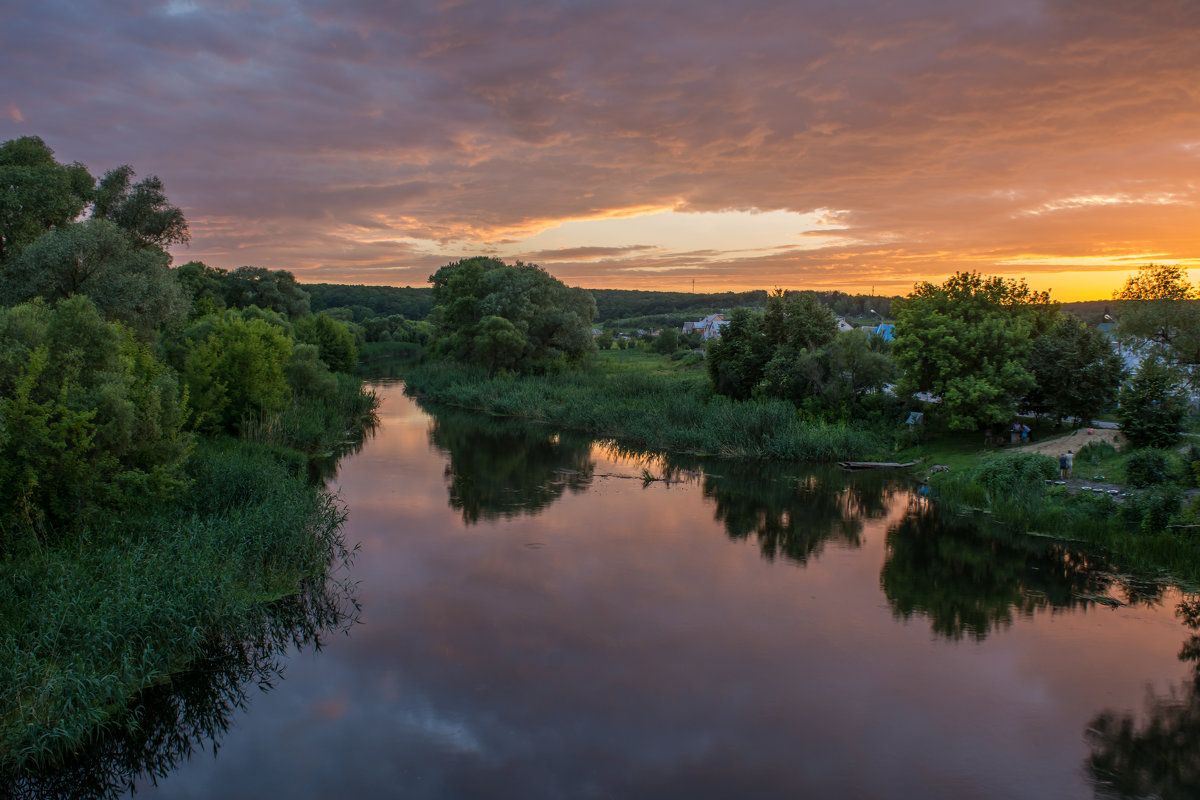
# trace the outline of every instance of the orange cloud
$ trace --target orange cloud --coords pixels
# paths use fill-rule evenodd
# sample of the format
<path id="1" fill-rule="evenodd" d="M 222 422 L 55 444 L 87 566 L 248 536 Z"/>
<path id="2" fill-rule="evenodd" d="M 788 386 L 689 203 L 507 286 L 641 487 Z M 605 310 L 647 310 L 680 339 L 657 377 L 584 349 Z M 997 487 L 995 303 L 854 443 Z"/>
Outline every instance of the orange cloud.
<path id="1" fill-rule="evenodd" d="M 193 249 L 177 254 L 227 267 L 248 263 L 300 271 L 305 279 L 421 284 L 436 263 L 480 252 L 538 255 L 568 282 L 653 288 L 695 279 L 697 288 L 801 286 L 859 289 L 881 284 L 900 288 L 959 269 L 1044 274 L 1125 269 L 1145 253 L 1191 265 L 1200 255 L 1200 112 L 1193 100 L 1200 92 L 1200 4 L 1156 0 L 1133 7 L 1077 0 L 997 4 L 989 2 L 873 4 L 862 7 L 769 0 L 744 8 L 701 0 L 684 15 L 668 7 L 612 0 L 536 8 L 505 2 L 406 9 L 356 2 L 280 16 L 252 7 L 199 2 L 136 15 L 77 6 L 67 12 L 33 8 L 1 33 L 0 74 L 39 74 L 37 86 L 12 85 L 11 108 L 38 120 L 44 137 L 64 160 L 83 160 L 97 172 L 128 161 L 143 174 L 158 174 L 193 222 Z M 648 247 L 648 239 L 577 239 L 525 246 L 520 243 L 568 222 L 662 212 L 781 211 L 826 218 L 833 241 L 803 230 L 787 240 L 746 239 L 711 253 L 708 246 Z M 0 139 L 32 132 L 11 114 L 0 118 Z"/>

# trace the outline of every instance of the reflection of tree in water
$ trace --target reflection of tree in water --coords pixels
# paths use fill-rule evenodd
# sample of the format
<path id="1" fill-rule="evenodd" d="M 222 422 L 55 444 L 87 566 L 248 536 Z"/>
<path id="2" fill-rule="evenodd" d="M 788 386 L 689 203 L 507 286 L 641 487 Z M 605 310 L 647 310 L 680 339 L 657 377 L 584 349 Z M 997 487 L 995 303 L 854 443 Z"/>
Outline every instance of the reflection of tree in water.
<path id="1" fill-rule="evenodd" d="M 1060 544 L 983 527 L 977 522 L 940 513 L 925 501 L 915 500 L 905 517 L 887 532 L 887 555 L 881 574 L 881 584 L 895 617 L 907 620 L 916 613 L 928 617 L 936 634 L 956 641 L 966 636 L 982 641 L 994 629 L 1007 628 L 1017 616 L 1032 616 L 1037 610 L 1072 608 L 1100 602 L 1112 582 L 1103 562 L 1071 551 Z M 1162 587 L 1125 592 L 1127 602 L 1155 602 Z"/>
<path id="2" fill-rule="evenodd" d="M 496 419 L 479 414 L 422 406 L 431 416 L 430 441 L 450 456 L 445 472 L 449 484 L 450 506 L 461 511 L 464 522 L 468 523 L 537 513 L 559 499 L 565 491 L 580 492 L 591 486 L 594 471 L 590 438 L 510 419 Z"/>
<path id="3" fill-rule="evenodd" d="M 820 553 L 826 542 L 833 541 L 849 547 L 861 547 L 861 533 L 865 520 L 885 516 L 889 498 L 897 491 L 895 482 L 877 474 L 849 476 L 842 471 L 814 470 L 798 473 L 785 465 L 766 463 L 743 464 L 723 462 L 709 465 L 710 471 L 704 478 L 703 493 L 716 503 L 715 517 L 725 525 L 728 535 L 734 539 L 755 538 L 764 557 L 771 561 L 781 557 L 803 565 Z"/>
<path id="4" fill-rule="evenodd" d="M 1200 595 L 1185 596 L 1175 611 L 1192 633 L 1181 649 L 1179 660 L 1192 663 L 1196 671 L 1179 688 L 1163 695 L 1149 695 L 1141 722 L 1134 714 L 1104 711 L 1091 721 L 1085 734 L 1092 751 L 1086 763 L 1097 796 L 1112 798 L 1161 798 L 1167 800 L 1200 798 L 1200 634 Z"/>
<path id="5" fill-rule="evenodd" d="M 348 456 L 357 455 L 369 440 L 373 438 L 378 431 L 379 421 L 377 410 L 373 409 L 365 415 L 348 431 L 343 442 L 326 457 L 314 458 L 309 461 L 309 479 L 317 483 L 327 484 L 335 478 L 341 461 Z"/>
<path id="6" fill-rule="evenodd" d="M 237 631 L 231 631 L 210 641 L 206 653 L 187 671 L 140 693 L 120 719 L 104 726 L 87 746 L 71 756 L 67 763 L 17 775 L 0 776 L 0 797 L 34 800 L 105 800 L 124 796 L 136 788 L 135 782 L 157 781 L 209 742 L 215 755 L 221 737 L 228 729 L 236 710 L 245 709 L 252 684 L 265 691 L 280 677 L 288 648 L 321 647 L 321 636 L 348 629 L 357 617 L 357 606 L 349 596 L 349 585 L 331 583 L 264 606 L 260 615 Z"/>

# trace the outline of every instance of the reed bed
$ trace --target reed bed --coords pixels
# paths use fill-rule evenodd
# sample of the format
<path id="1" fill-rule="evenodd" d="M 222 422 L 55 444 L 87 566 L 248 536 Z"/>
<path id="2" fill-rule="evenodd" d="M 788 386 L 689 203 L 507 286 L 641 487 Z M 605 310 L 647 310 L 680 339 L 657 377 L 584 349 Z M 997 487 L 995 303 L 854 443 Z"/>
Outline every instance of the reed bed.
<path id="1" fill-rule="evenodd" d="M 0 685 L 5 686 L 5 702 L 0 709 L 0 768 L 9 773 L 52 764 L 89 741 L 107 721 L 118 716 L 132 696 L 182 670 L 203 653 L 208 643 L 239 628 L 261 605 L 295 593 L 307 581 L 324 581 L 347 555 L 340 532 L 344 511 L 334 498 L 295 475 L 269 453 L 243 444 L 204 442 L 188 463 L 193 485 L 171 505 L 149 510 L 124 521 L 78 532 L 73 540 L 53 549 L 31 544 L 0 561 Z"/>
<path id="2" fill-rule="evenodd" d="M 491 414 L 537 420 L 650 450 L 735 457 L 805 461 L 831 461 L 860 458 L 881 450 L 881 437 L 875 432 L 847 424 L 821 422 L 804 417 L 790 402 L 771 399 L 736 401 L 711 393 L 706 376 L 698 370 L 654 370 L 641 365 L 607 364 L 603 367 L 536 376 L 503 376 L 491 378 L 482 370 L 437 361 L 414 367 L 405 374 L 407 390 L 436 402 Z"/>

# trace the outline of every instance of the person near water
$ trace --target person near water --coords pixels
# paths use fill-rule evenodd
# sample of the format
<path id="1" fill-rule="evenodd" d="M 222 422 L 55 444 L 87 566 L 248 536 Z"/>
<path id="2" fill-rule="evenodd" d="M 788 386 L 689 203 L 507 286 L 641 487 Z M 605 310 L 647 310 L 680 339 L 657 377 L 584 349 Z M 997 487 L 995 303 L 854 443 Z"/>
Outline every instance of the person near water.
<path id="1" fill-rule="evenodd" d="M 1059 464 L 1062 480 L 1070 480 L 1073 465 L 1073 454 L 1070 449 L 1064 454 L 1060 455 L 1059 460 Z"/>

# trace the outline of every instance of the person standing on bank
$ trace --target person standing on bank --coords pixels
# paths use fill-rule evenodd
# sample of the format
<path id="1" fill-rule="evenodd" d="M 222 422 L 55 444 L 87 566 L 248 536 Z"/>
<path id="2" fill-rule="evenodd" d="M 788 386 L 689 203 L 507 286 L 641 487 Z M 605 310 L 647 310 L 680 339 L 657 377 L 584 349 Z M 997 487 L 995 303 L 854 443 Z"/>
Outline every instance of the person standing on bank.
<path id="1" fill-rule="evenodd" d="M 1069 450 L 1059 457 L 1059 464 L 1062 480 L 1070 480 L 1073 465 L 1073 452 Z"/>

